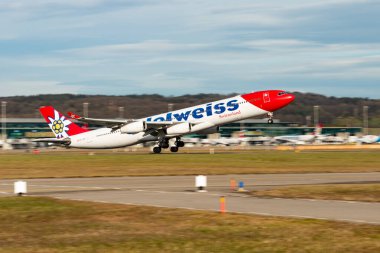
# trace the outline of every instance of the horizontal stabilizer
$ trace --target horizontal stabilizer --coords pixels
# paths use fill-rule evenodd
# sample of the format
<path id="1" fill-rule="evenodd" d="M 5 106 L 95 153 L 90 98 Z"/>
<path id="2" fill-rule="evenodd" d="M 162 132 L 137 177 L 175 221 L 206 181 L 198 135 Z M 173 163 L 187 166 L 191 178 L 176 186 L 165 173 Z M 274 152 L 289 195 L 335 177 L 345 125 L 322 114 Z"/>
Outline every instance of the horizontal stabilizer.
<path id="1" fill-rule="evenodd" d="M 70 138 L 59 139 L 55 138 L 40 138 L 38 139 L 33 139 L 32 142 L 40 142 L 51 143 L 65 145 L 70 145 L 71 141 Z"/>

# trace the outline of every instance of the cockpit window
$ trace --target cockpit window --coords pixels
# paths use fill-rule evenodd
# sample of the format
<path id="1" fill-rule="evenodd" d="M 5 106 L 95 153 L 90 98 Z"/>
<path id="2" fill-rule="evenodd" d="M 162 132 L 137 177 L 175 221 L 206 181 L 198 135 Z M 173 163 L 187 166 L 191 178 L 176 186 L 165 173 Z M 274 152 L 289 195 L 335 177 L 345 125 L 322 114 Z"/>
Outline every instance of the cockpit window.
<path id="1" fill-rule="evenodd" d="M 281 96 L 287 94 L 289 92 L 281 91 L 283 92 L 279 92 L 278 95 L 279 96 Z"/>

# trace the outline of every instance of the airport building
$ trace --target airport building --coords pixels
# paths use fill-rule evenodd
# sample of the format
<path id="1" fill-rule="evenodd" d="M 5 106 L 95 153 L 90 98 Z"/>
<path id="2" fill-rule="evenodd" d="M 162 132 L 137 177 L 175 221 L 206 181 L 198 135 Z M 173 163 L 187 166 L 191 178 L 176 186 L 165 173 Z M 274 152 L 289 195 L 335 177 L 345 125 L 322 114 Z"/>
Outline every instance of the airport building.
<path id="1" fill-rule="evenodd" d="M 5 122 L 5 130 L 7 138 L 11 139 L 32 138 L 55 137 L 49 128 L 46 122 L 41 118 L 7 118 Z M 0 126 L 3 134 L 4 125 L 2 119 Z"/>
<path id="2" fill-rule="evenodd" d="M 246 135 L 253 136 L 267 136 L 290 135 L 300 135 L 312 133 L 314 132 L 315 128 L 302 126 L 296 123 L 286 122 L 281 122 L 275 119 L 273 124 L 268 124 L 266 119 L 250 119 L 227 124 L 220 127 L 220 135 L 223 137 L 231 137 L 235 132 L 244 131 Z M 39 138 L 54 137 L 46 122 L 41 118 L 7 118 L 4 125 L 2 121 L 0 121 L 1 134 L 3 132 L 3 128 L 5 125 L 5 131 L 7 138 L 12 139 Z M 362 127 L 324 127 L 321 134 L 339 135 L 337 134 L 355 135 L 362 132 Z M 91 128 L 97 128 L 95 127 L 90 127 Z"/>
<path id="3" fill-rule="evenodd" d="M 273 124 L 268 124 L 266 119 L 248 119 L 228 124 L 221 126 L 220 131 L 222 137 L 229 137 L 233 133 L 239 131 L 245 131 L 246 135 L 253 136 L 267 136 L 292 135 L 300 135 L 311 134 L 315 131 L 315 127 L 300 126 L 300 124 L 292 122 L 281 122 L 275 119 Z M 335 135 L 344 134 L 350 135 L 354 135 L 358 134 L 362 132 L 362 127 L 323 127 L 321 134 Z"/>

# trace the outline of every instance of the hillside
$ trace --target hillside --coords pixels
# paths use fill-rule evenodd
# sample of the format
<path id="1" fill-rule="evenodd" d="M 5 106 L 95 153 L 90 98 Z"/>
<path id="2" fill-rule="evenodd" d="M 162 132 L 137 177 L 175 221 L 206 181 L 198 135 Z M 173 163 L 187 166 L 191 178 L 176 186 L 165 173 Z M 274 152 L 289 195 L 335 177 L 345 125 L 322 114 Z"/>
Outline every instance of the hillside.
<path id="1" fill-rule="evenodd" d="M 233 95 L 206 94 L 186 95 L 175 97 L 166 97 L 156 94 L 144 95 L 109 96 L 99 95 L 83 95 L 61 94 L 57 95 L 20 96 L 10 97 L 1 97 L 0 101 L 7 101 L 7 117 L 16 117 L 31 118 L 40 117 L 37 109 L 43 105 L 52 105 L 62 112 L 72 111 L 83 115 L 83 102 L 89 102 L 89 117 L 111 118 L 115 118 L 119 116 L 119 107 L 124 107 L 124 118 L 139 118 L 167 111 L 168 107 L 168 102 L 174 104 L 174 109 L 178 109 L 207 102 L 225 98 Z M 313 105 L 320 105 L 320 122 L 327 126 L 329 125 L 346 126 L 362 126 L 363 106 L 365 105 L 369 106 L 370 127 L 380 127 L 380 100 L 376 100 L 364 98 L 346 98 L 328 97 L 323 95 L 307 93 L 301 93 L 295 92 L 296 100 L 289 106 L 275 113 L 275 117 L 283 121 L 293 122 L 297 122 L 301 124 L 306 124 L 306 117 L 311 115 L 311 123 L 313 119 Z"/>

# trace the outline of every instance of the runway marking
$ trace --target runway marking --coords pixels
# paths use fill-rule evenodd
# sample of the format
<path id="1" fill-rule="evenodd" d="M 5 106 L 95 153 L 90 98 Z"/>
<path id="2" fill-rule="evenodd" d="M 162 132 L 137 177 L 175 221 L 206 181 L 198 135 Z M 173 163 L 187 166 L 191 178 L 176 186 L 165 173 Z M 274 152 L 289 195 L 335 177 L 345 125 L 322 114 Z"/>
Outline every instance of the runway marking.
<path id="1" fill-rule="evenodd" d="M 342 202 L 353 204 L 357 203 L 357 201 L 344 201 Z"/>
<path id="2" fill-rule="evenodd" d="M 260 212 L 247 212 L 250 214 L 260 215 L 267 216 L 275 216 L 273 214 Z M 235 212 L 233 213 L 246 214 L 243 212 Z"/>
<path id="3" fill-rule="evenodd" d="M 111 189 L 109 188 L 94 186 L 80 186 L 72 185 L 74 186 L 60 185 L 48 185 L 30 184 L 26 185 L 29 186 L 34 187 L 51 188 L 75 188 L 84 189 L 88 188 L 93 189 Z M 15 184 L 0 184 L 0 185 L 7 186 L 12 186 Z"/>
<path id="4" fill-rule="evenodd" d="M 313 219 L 319 219 L 311 216 L 297 215 L 287 215 L 290 217 L 300 218 Z"/>
<path id="5" fill-rule="evenodd" d="M 213 196 L 217 196 L 226 195 L 228 194 L 220 193 L 216 193 L 198 192 L 181 192 L 167 191 L 149 190 L 137 189 L 132 191 L 141 192 L 153 193 L 166 194 L 177 194 L 194 195 L 200 195 Z M 240 196 L 239 196 L 237 197 L 242 197 Z"/>
<path id="6" fill-rule="evenodd" d="M 274 198 L 268 197 L 264 197 L 248 196 L 257 199 L 265 199 L 284 200 L 299 200 L 304 201 L 319 202 L 317 201 L 326 202 L 338 202 L 354 204 L 364 204 L 369 205 L 379 203 L 379 202 L 360 201 L 352 201 L 333 199 L 313 199 L 299 198 L 295 198 L 277 197 L 272 197 Z M 239 196 L 242 197 L 244 196 Z M 230 196 L 232 196 L 231 194 Z M 235 194 L 234 196 L 236 196 Z M 239 197 L 238 195 L 237 197 Z"/>

